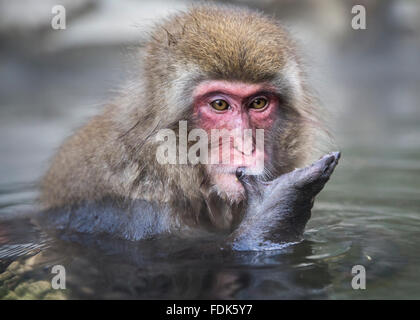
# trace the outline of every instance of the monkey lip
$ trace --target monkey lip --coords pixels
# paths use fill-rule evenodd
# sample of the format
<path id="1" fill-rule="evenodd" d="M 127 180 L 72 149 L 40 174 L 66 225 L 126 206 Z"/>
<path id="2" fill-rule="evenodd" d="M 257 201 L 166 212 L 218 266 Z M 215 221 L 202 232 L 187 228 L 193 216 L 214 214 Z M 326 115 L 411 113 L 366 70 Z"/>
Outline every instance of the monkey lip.
<path id="1" fill-rule="evenodd" d="M 215 174 L 222 175 L 231 176 L 232 178 L 239 179 L 238 175 L 241 177 L 245 175 L 259 175 L 263 174 L 264 170 L 264 167 L 259 165 L 254 165 L 256 164 L 251 165 L 242 163 L 240 164 L 231 165 L 227 164 L 211 165 L 211 171 Z"/>
<path id="2" fill-rule="evenodd" d="M 243 165 L 214 165 L 212 171 L 217 174 L 231 175 L 236 176 L 237 172 L 238 169 L 240 168 L 245 171 L 248 171 L 248 167 Z"/>

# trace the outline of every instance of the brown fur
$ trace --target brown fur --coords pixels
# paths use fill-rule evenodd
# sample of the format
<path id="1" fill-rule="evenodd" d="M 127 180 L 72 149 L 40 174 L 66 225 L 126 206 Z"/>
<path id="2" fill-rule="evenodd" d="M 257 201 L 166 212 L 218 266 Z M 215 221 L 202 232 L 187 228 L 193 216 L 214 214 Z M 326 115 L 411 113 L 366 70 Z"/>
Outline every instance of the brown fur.
<path id="1" fill-rule="evenodd" d="M 209 195 L 209 182 L 203 166 L 177 165 L 159 165 L 155 158 L 156 150 L 155 133 L 162 128 L 177 128 L 178 121 L 187 119 L 191 125 L 192 90 L 201 80 L 214 79 L 239 80 L 252 83 L 269 82 L 274 83 L 284 98 L 281 120 L 268 138 L 266 143 L 273 143 L 273 162 L 267 166 L 269 179 L 302 165 L 311 145 L 312 130 L 317 122 L 311 98 L 308 94 L 294 45 L 283 28 L 275 21 L 264 15 L 243 9 L 227 7 L 200 6 L 191 8 L 188 12 L 176 14 L 154 28 L 145 49 L 144 65 L 137 82 L 112 104 L 65 142 L 59 150 L 42 182 L 41 201 L 45 209 L 51 209 L 77 206 L 85 202 L 113 199 L 123 205 L 137 199 L 142 199 L 156 203 L 167 203 L 173 210 L 173 215 L 182 218 L 183 223 L 194 226 L 200 223 L 200 216 L 209 215 L 213 224 L 222 228 L 230 228 L 236 216 L 232 211 L 241 211 L 241 204 L 232 205 L 223 201 L 214 206 L 221 212 L 217 218 L 210 214 L 214 195 Z M 286 70 L 291 61 L 298 76 L 301 91 L 287 80 Z"/>

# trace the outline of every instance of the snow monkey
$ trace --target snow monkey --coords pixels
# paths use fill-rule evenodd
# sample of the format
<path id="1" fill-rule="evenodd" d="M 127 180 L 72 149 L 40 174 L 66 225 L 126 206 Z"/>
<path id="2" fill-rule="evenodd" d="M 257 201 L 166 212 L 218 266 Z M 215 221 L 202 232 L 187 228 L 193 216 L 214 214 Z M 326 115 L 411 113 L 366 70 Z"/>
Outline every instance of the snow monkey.
<path id="1" fill-rule="evenodd" d="M 330 153 L 308 167 L 304 167 L 309 156 L 313 156 L 317 133 L 322 130 L 321 118 L 305 81 L 305 74 L 293 40 L 279 23 L 264 14 L 241 8 L 206 5 L 190 7 L 186 12 L 176 13 L 156 25 L 142 51 L 142 67 L 135 71 L 137 76 L 115 100 L 66 141 L 57 152 L 41 184 L 40 200 L 48 222 L 65 231 L 105 234 L 131 240 L 147 239 L 171 234 L 192 237 L 208 234 L 223 238 L 229 246 L 241 250 L 251 250 L 300 240 L 309 217 L 315 195 L 323 188 L 337 164 L 340 152 Z M 182 129 L 189 133 L 196 128 L 209 135 L 208 154 L 213 156 L 222 152 L 209 144 L 214 129 L 225 132 L 250 132 L 251 146 L 248 150 L 228 139 L 228 154 L 241 160 L 234 163 L 159 163 L 157 154 L 163 142 L 157 138 L 161 131 L 170 129 L 176 134 L 177 160 L 186 155 L 179 142 Z M 263 169 L 257 174 L 248 158 L 262 161 Z M 263 148 L 256 147 L 258 130 L 263 130 Z M 207 153 L 200 149 L 200 156 Z M 192 138 L 187 147 L 194 143 Z"/>

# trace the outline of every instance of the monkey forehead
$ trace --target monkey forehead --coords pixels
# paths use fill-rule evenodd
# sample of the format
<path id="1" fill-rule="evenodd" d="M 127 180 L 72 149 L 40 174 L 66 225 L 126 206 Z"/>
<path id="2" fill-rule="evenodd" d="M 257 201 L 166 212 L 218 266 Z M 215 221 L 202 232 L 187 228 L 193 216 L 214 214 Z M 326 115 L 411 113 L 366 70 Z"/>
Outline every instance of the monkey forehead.
<path id="1" fill-rule="evenodd" d="M 257 93 L 263 90 L 266 91 L 275 91 L 275 87 L 270 84 L 262 83 L 255 84 L 253 83 L 247 83 L 239 81 L 215 80 L 208 80 L 200 83 L 196 87 L 193 92 L 193 98 L 195 99 L 202 96 L 212 92 L 218 93 L 222 93 L 243 98 L 248 97 Z"/>
<path id="2" fill-rule="evenodd" d="M 166 22 L 153 38 L 160 43 L 160 56 L 165 57 L 164 63 L 168 64 L 168 69 L 176 64 L 187 65 L 192 62 L 208 75 L 215 78 L 253 82 L 258 82 L 272 80 L 282 70 L 286 63 L 295 57 L 294 46 L 284 29 L 274 20 L 260 13 L 244 9 L 214 6 L 195 6 L 187 12 L 173 17 Z"/>

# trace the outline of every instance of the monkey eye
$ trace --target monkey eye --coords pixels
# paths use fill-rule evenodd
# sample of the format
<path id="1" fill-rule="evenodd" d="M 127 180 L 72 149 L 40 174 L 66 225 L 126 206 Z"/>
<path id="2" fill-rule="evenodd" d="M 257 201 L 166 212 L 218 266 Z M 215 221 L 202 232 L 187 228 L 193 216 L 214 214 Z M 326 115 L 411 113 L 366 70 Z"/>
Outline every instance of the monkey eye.
<path id="1" fill-rule="evenodd" d="M 267 104 L 268 103 L 267 99 L 260 97 L 255 99 L 251 102 L 250 107 L 254 109 L 260 109 L 264 108 Z"/>
<path id="2" fill-rule="evenodd" d="M 210 103 L 211 106 L 215 109 L 219 111 L 221 111 L 225 110 L 229 108 L 229 104 L 224 100 L 220 99 L 217 99 Z"/>

